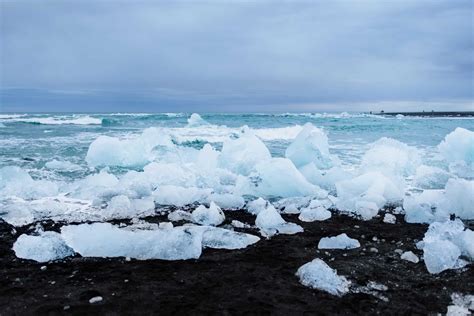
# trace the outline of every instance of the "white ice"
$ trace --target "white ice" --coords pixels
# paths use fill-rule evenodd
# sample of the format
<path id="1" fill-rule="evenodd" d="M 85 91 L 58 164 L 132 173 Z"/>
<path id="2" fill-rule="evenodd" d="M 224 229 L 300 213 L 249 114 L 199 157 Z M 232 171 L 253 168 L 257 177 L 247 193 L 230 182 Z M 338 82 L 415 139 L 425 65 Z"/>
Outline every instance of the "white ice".
<path id="1" fill-rule="evenodd" d="M 314 259 L 314 260 L 301 266 L 296 273 L 299 278 L 301 283 L 305 286 L 324 291 L 337 296 L 341 296 L 349 292 L 351 282 L 347 280 L 344 276 L 339 276 L 336 271 L 328 266 L 325 262 L 320 259 Z"/>
<path id="2" fill-rule="evenodd" d="M 402 253 L 400 257 L 403 260 L 409 261 L 413 263 L 418 263 L 419 261 L 419 260 L 418 256 L 411 251 L 407 251 L 403 253 Z"/>
<path id="3" fill-rule="evenodd" d="M 213 202 L 211 202 L 209 207 L 204 206 L 206 205 L 201 205 L 192 212 L 192 220 L 196 223 L 202 225 L 206 225 L 217 226 L 224 222 L 225 218 L 224 213 L 219 206 L 218 206 Z"/>
<path id="4" fill-rule="evenodd" d="M 38 262 L 44 262 L 61 259 L 74 254 L 74 251 L 69 247 L 66 244 L 59 233 L 53 232 L 41 232 L 38 236 L 22 234 L 15 242 L 13 248 L 15 255 L 19 258 L 34 260 Z"/>
<path id="5" fill-rule="evenodd" d="M 350 249 L 359 248 L 360 244 L 358 240 L 348 237 L 347 234 L 343 233 L 342 234 L 332 237 L 327 237 L 321 238 L 321 239 L 318 244 L 318 249 Z"/>
<path id="6" fill-rule="evenodd" d="M 255 222 L 256 225 L 260 230 L 263 236 L 269 237 L 278 234 L 295 234 L 303 231 L 302 227 L 294 223 L 286 222 L 272 205 L 268 204 L 266 208 L 260 211 L 257 216 Z"/>
<path id="7" fill-rule="evenodd" d="M 472 245 L 474 244 L 474 231 L 465 228 L 463 223 L 458 218 L 455 221 L 435 222 L 430 225 L 422 241 L 416 245 L 423 250 L 423 257 L 427 268 L 430 273 L 436 274 L 448 269 L 453 269 L 464 266 L 464 264 L 460 257 L 462 255 L 469 260 L 474 260 L 474 249 Z"/>

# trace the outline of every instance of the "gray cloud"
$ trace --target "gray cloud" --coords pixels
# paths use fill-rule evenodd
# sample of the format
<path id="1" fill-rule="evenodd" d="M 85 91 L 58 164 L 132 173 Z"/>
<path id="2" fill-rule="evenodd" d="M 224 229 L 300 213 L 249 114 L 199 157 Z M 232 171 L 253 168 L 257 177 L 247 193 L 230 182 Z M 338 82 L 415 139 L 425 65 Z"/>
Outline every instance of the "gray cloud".
<path id="1" fill-rule="evenodd" d="M 471 1 L 390 1 L 226 2 L 84 1 L 31 1 L 1 1 L 0 83 L 1 87 L 0 111 L 98 110 L 148 110 L 152 111 L 189 110 L 278 110 L 323 109 L 365 110 L 375 103 L 390 104 L 413 104 L 413 109 L 426 102 L 456 104 L 461 109 L 472 108 L 474 60 L 473 8 Z"/>

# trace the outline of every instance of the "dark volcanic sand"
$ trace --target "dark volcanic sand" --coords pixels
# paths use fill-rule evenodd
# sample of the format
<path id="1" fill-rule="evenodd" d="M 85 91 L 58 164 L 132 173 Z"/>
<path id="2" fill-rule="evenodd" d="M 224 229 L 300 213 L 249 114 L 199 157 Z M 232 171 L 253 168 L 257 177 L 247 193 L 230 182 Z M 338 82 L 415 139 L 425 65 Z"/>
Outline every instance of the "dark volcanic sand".
<path id="1" fill-rule="evenodd" d="M 156 260 L 127 262 L 124 258 L 102 259 L 74 257 L 58 262 L 43 264 L 16 258 L 11 248 L 14 241 L 21 234 L 33 227 L 19 229 L 13 235 L 12 226 L 0 222 L 0 315 L 23 314 L 148 314 L 152 312 L 163 314 L 268 314 L 289 315 L 312 314 L 381 314 L 400 315 L 445 313 L 451 302 L 450 295 L 455 292 L 466 294 L 472 293 L 474 284 L 474 271 L 472 267 L 456 271 L 452 270 L 436 275 L 429 275 L 423 262 L 416 264 L 399 259 L 394 249 L 410 250 L 421 256 L 414 244 L 424 236 L 427 226 L 402 223 L 392 224 L 382 223 L 382 216 L 366 222 L 339 215 L 323 222 L 305 223 L 298 221 L 295 215 L 284 217 L 303 226 L 305 231 L 296 235 L 279 235 L 242 250 L 204 250 L 200 260 L 166 261 Z M 372 281 L 386 285 L 389 290 L 378 292 L 388 298 L 388 302 L 369 294 L 351 293 L 340 298 L 302 286 L 295 275 L 298 268 L 316 257 L 320 258 L 356 284 L 363 286 Z M 319 238 L 344 233 L 360 241 L 361 248 L 353 250 L 339 250 L 317 251 Z M 240 212 L 226 212 L 227 222 L 234 219 L 253 224 L 254 216 Z M 90 304 L 89 299 L 95 296 L 103 296 L 103 302 Z M 368 250 L 373 247 L 378 248 L 378 254 Z M 164 217 L 157 217 L 148 220 L 158 221 Z M 43 225 L 51 230 L 51 223 Z M 48 266 L 43 272 L 40 266 Z M 379 241 L 372 240 L 375 235 Z M 246 232 L 256 233 L 253 229 Z"/>

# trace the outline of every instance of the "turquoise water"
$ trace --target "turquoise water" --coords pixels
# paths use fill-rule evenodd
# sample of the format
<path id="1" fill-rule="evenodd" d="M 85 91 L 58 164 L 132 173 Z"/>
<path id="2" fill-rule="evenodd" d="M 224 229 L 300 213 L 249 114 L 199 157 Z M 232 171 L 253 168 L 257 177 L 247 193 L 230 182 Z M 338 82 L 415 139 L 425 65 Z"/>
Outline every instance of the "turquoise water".
<path id="1" fill-rule="evenodd" d="M 176 145 L 199 148 L 208 142 L 219 150 L 223 140 L 236 134 L 242 126 L 246 125 L 257 132 L 274 156 L 282 156 L 286 148 L 304 124 L 308 122 L 325 130 L 328 135 L 331 152 L 339 157 L 345 165 L 357 164 L 370 143 L 382 137 L 390 137 L 422 150 L 427 160 L 434 155 L 435 149 L 445 136 L 457 127 L 462 127 L 474 131 L 474 119 L 466 118 L 454 118 L 386 117 L 363 114 L 333 113 L 233 114 L 223 114 L 201 113 L 202 118 L 210 124 L 201 126 L 188 127 L 188 119 L 191 113 L 166 113 L 162 114 L 132 113 L 98 114 L 94 113 L 78 114 L 42 113 L 44 114 L 0 114 L 0 167 L 11 165 L 19 166 L 28 171 L 35 178 L 56 178 L 66 180 L 82 177 L 92 172 L 84 160 L 91 142 L 101 135 L 107 135 L 122 138 L 135 137 L 148 127 L 157 127 L 164 133 L 170 134 Z M 54 159 L 71 162 L 83 167 L 83 169 L 69 172 L 65 171 L 51 171 L 44 167 L 45 163 Z"/>

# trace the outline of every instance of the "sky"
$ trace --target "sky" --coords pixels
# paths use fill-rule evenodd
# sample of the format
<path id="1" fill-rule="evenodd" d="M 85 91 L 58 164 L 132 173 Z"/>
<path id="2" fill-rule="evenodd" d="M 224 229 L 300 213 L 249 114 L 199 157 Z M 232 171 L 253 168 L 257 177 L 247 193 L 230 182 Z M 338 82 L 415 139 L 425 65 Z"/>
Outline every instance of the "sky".
<path id="1" fill-rule="evenodd" d="M 311 111 L 375 111 L 474 110 L 474 2 L 459 0 L 433 1 L 421 0 L 337 1 L 161 1 L 63 0 L 0 0 L 0 112 L 93 111 L 98 112 L 131 111 L 167 112 L 198 111 L 218 112 Z"/>

